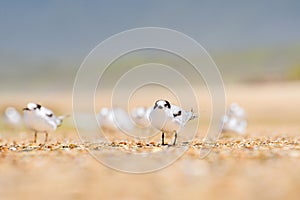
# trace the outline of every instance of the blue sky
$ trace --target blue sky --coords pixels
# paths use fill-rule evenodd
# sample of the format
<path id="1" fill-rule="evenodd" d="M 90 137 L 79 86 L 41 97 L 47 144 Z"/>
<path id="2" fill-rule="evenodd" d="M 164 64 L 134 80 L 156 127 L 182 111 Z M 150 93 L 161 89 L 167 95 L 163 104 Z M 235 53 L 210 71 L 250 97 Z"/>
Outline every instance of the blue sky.
<path id="1" fill-rule="evenodd" d="M 283 46 L 300 45 L 300 1 L 294 0 L 280 1 L 282 0 L 264 1 L 259 0 L 247 1 L 163 1 L 76 1 L 70 0 L 58 1 L 53 0 L 48 1 L 30 0 L 23 1 L 9 0 L 1 0 L 0 5 L 0 68 L 5 75 L 4 71 L 14 72 L 19 71 L 21 66 L 26 70 L 40 68 L 69 66 L 78 67 L 84 58 L 98 43 L 112 35 L 125 30 L 138 27 L 153 26 L 171 28 L 189 35 L 203 45 L 210 53 L 232 51 L 237 51 L 241 49 L 262 48 L 279 48 Z"/>
<path id="2" fill-rule="evenodd" d="M 185 33 L 194 38 L 209 50 L 220 50 L 234 48 L 245 48 L 253 46 L 278 45 L 300 42 L 300 5 L 299 1 L 244 1 L 228 1 L 219 3 L 212 1 L 145 1 L 145 3 L 141 1 L 67 1 L 37 1 L 29 0 L 25 1 L 0 1 L 0 21 L 1 29 L 0 36 L 1 50 L 4 51 L 29 54 L 34 53 L 51 55 L 64 54 L 69 55 L 85 53 L 98 43 L 111 35 L 131 28 L 147 26 L 155 26 L 171 28 Z"/>

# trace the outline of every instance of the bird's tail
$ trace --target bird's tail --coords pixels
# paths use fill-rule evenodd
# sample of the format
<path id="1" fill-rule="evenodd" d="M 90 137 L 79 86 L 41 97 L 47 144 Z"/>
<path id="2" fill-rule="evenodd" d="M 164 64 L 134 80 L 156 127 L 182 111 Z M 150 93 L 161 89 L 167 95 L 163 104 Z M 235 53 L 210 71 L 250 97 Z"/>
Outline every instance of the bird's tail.
<path id="1" fill-rule="evenodd" d="M 67 114 L 69 115 L 65 115 L 59 116 L 57 118 L 57 125 L 58 127 L 61 126 L 64 119 L 69 117 L 72 115 Z"/>
<path id="2" fill-rule="evenodd" d="M 199 117 L 195 112 L 194 114 L 193 107 L 190 112 L 190 116 L 188 121 L 192 120 Z"/>

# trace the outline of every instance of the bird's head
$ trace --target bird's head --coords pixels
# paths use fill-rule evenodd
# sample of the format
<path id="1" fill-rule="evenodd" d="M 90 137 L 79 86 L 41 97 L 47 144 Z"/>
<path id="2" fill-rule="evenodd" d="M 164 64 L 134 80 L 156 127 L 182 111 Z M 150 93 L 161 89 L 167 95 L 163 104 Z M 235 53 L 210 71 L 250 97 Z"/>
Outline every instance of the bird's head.
<path id="1" fill-rule="evenodd" d="M 155 102 L 154 109 L 163 109 L 161 110 L 170 109 L 171 108 L 171 104 L 166 100 L 159 100 Z"/>
<path id="2" fill-rule="evenodd" d="M 23 108 L 23 111 L 30 111 L 38 109 L 41 109 L 41 105 L 34 103 L 29 103 L 28 102 L 27 107 Z"/>

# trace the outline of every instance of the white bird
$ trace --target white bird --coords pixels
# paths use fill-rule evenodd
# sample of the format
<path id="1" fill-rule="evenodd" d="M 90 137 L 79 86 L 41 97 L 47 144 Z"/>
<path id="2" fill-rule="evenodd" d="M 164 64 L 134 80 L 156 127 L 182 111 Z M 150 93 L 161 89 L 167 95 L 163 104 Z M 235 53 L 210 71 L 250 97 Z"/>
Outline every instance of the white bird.
<path id="1" fill-rule="evenodd" d="M 106 108 L 102 108 L 99 113 L 97 117 L 98 122 L 101 127 L 102 128 L 107 129 L 113 131 L 117 129 L 117 128 L 114 122 L 114 117 L 112 109 Z"/>
<path id="2" fill-rule="evenodd" d="M 151 125 L 149 117 L 150 113 L 151 112 L 153 108 L 141 107 L 135 107 L 137 108 L 133 108 L 131 112 L 131 116 L 133 120 L 138 127 L 145 128 L 149 127 Z"/>
<path id="3" fill-rule="evenodd" d="M 193 110 L 189 111 L 186 111 L 179 107 L 174 105 L 172 105 L 166 100 L 160 100 L 156 101 L 152 111 L 151 111 L 149 116 L 150 120 L 152 126 L 161 131 L 162 131 L 162 145 L 166 145 L 164 142 L 164 134 L 167 133 L 175 133 L 175 138 L 173 144 L 174 146 L 176 143 L 177 137 L 177 133 L 181 131 L 183 129 L 187 122 L 197 117 L 198 116 L 194 115 Z"/>
<path id="4" fill-rule="evenodd" d="M 241 134 L 244 134 L 246 130 L 247 126 L 246 114 L 243 108 L 236 103 L 232 103 L 229 108 L 226 115 L 222 118 L 221 123 L 223 127 L 223 132 L 230 131 Z"/>
<path id="5" fill-rule="evenodd" d="M 48 138 L 48 133 L 50 133 L 54 131 L 61 125 L 63 120 L 66 116 L 62 116 L 56 117 L 52 111 L 38 104 L 34 103 L 28 103 L 26 108 L 23 109 L 24 113 L 24 122 L 26 126 L 30 129 L 34 131 L 34 143 L 36 143 L 37 135 L 38 132 L 42 132 L 45 133 L 45 142 L 47 142 Z"/>
<path id="6" fill-rule="evenodd" d="M 228 115 L 233 116 L 239 118 L 245 118 L 245 114 L 246 115 L 244 110 L 240 105 L 236 103 L 232 103 L 229 108 Z"/>
<path id="7" fill-rule="evenodd" d="M 5 110 L 5 119 L 7 123 L 13 126 L 16 126 L 21 124 L 21 116 L 19 112 L 18 112 L 16 108 L 12 107 L 7 107 Z"/>
<path id="8" fill-rule="evenodd" d="M 133 128 L 133 124 L 132 124 L 129 116 L 128 113 L 121 108 L 116 108 L 118 107 L 112 108 L 106 108 L 106 107 L 101 109 L 97 117 L 98 122 L 100 126 L 102 129 L 115 132 L 115 131 L 119 131 L 130 132 Z"/>

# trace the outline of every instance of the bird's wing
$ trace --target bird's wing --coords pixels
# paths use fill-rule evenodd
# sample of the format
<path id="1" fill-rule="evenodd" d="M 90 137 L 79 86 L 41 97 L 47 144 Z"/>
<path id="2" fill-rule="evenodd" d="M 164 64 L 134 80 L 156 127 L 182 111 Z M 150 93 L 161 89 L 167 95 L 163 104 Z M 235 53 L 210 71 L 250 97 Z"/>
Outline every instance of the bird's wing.
<path id="1" fill-rule="evenodd" d="M 179 107 L 174 105 L 171 105 L 171 107 L 170 112 L 172 116 L 171 116 L 173 119 L 173 121 L 181 125 L 184 125 L 185 123 L 185 111 Z"/>
<path id="2" fill-rule="evenodd" d="M 197 118 L 197 116 L 191 111 L 186 111 L 178 107 L 177 108 L 177 109 L 175 113 L 174 114 L 174 120 L 178 122 L 183 125 L 184 125 L 189 121 L 195 118 Z"/>
<path id="3" fill-rule="evenodd" d="M 55 117 L 52 110 L 48 109 L 44 107 L 41 107 L 40 112 L 40 113 L 46 117 L 46 118 L 50 118 Z"/>
<path id="4" fill-rule="evenodd" d="M 182 112 L 182 109 L 180 107 L 173 105 L 172 104 L 170 110 L 173 115 L 175 115 L 176 118 L 176 114 L 177 116 L 179 112 Z"/>

